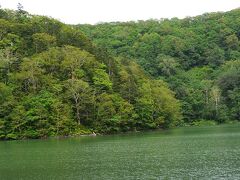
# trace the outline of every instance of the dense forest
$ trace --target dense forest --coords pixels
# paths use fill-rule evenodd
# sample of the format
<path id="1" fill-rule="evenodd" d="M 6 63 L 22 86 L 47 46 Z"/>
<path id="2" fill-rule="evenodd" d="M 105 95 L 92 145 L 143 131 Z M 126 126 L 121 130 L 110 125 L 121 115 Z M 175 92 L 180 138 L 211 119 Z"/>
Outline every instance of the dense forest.
<path id="1" fill-rule="evenodd" d="M 209 13 L 194 17 L 188 17 L 184 19 L 179 19 L 175 18 L 169 19 L 154 20 L 120 23 L 122 22 L 104 23 L 93 25 L 78 25 L 77 27 L 87 35 L 98 47 L 105 48 L 106 51 L 113 56 L 132 59 L 142 67 L 148 75 L 156 79 L 166 81 L 170 89 L 175 92 L 176 97 L 181 103 L 183 118 L 184 122 L 192 124 L 201 121 L 213 120 L 213 122 L 221 123 L 231 121 L 240 120 L 240 22 L 240 9 L 236 9 L 228 12 Z"/>
<path id="2" fill-rule="evenodd" d="M 49 17 L 30 15 L 20 4 L 17 11 L 0 9 L 0 139 L 12 139 L 39 138 L 53 136 L 66 136 L 93 133 L 112 133 L 161 128 L 168 128 L 174 126 L 212 120 L 219 123 L 240 119 L 240 8 L 226 13 L 212 13 L 180 20 L 176 18 L 122 23 L 118 22 L 93 25 L 67 25 Z"/>
<path id="3" fill-rule="evenodd" d="M 84 134 L 95 132 L 98 133 L 110 133 L 132 131 L 147 129 L 166 128 L 177 125 L 182 123 L 181 105 L 179 101 L 175 98 L 175 94 L 164 80 L 153 78 L 142 69 L 135 61 L 130 58 L 122 57 L 116 57 L 109 53 L 103 48 L 95 44 L 76 27 L 70 25 L 66 25 L 54 19 L 42 16 L 34 16 L 24 11 L 20 3 L 17 11 L 0 9 L 0 139 L 11 139 L 40 138 L 52 136 L 64 136 Z"/>

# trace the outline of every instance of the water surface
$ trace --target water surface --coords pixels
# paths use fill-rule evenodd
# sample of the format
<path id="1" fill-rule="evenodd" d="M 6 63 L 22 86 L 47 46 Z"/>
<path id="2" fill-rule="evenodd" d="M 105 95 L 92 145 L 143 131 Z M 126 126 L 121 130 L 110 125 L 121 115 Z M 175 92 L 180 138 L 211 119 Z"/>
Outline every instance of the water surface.
<path id="1" fill-rule="evenodd" d="M 60 179 L 121 179 L 219 179 L 240 179 L 240 125 L 227 125 L 207 127 L 195 127 L 179 128 L 166 131 L 162 131 L 110 136 L 84 137 L 61 139 L 14 141 L 0 142 L 0 179 L 22 179 L 26 180 L 43 179 L 59 180 Z"/>

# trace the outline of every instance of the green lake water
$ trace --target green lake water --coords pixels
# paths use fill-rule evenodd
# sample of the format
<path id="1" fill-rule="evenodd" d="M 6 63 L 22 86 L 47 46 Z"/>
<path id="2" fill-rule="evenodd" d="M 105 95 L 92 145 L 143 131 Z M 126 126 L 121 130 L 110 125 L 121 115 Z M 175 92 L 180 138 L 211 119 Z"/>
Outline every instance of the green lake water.
<path id="1" fill-rule="evenodd" d="M 62 139 L 13 141 L 0 142 L 0 180 L 11 179 L 19 179 L 28 180 L 41 179 L 45 180 L 50 179 L 94 179 L 114 179 L 179 179 L 240 179 L 240 124 L 228 125 L 205 127 L 195 127 L 177 128 L 171 130 L 108 136 L 70 138 Z"/>

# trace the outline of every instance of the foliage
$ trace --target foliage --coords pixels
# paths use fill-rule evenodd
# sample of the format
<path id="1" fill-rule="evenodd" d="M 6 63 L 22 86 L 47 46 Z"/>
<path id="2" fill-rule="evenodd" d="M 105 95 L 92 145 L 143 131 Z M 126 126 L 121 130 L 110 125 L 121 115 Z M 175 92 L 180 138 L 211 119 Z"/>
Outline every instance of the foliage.
<path id="1" fill-rule="evenodd" d="M 239 22 L 240 10 L 236 9 L 225 13 L 212 13 L 180 20 L 176 18 L 122 23 L 106 23 L 94 25 L 79 25 L 75 26 L 67 25 L 49 17 L 29 15 L 20 4 L 17 11 L 0 9 L 0 139 L 43 138 L 41 137 L 75 135 L 94 132 L 107 133 L 113 133 L 144 129 L 167 128 L 181 124 L 192 124 L 196 125 L 221 123 L 240 119 L 240 43 Z"/>
<path id="2" fill-rule="evenodd" d="M 220 123 L 231 120 L 239 119 L 240 115 L 239 102 L 239 93 L 240 81 L 239 77 L 240 47 L 239 19 L 240 15 L 240 9 L 236 9 L 231 11 L 223 13 L 214 13 L 204 14 L 199 16 L 182 19 L 173 18 L 173 19 L 150 20 L 133 22 L 121 22 L 105 23 L 93 25 L 77 25 L 78 28 L 87 34 L 90 39 L 98 46 L 107 48 L 108 52 L 115 56 L 120 56 L 134 61 L 141 65 L 145 71 L 156 79 L 161 79 L 168 82 L 170 89 L 174 91 L 181 104 L 184 121 L 190 124 L 198 119 L 214 120 Z M 148 119 L 150 123 L 142 122 L 150 127 L 157 126 L 152 115 L 154 112 L 154 102 L 151 97 L 152 84 L 141 82 L 142 86 L 140 91 L 148 91 L 148 93 L 138 99 L 137 103 L 144 106 L 144 113 L 137 112 L 141 116 L 140 120 Z M 133 85 L 132 77 L 127 75 L 125 71 L 121 71 L 121 89 L 125 92 L 128 90 L 123 86 L 128 83 Z M 133 87 L 128 89 L 134 97 L 137 92 Z M 134 98 L 128 97 L 132 103 Z"/>
<path id="3" fill-rule="evenodd" d="M 115 58 L 103 48 L 95 45 L 77 27 L 66 25 L 51 18 L 29 15 L 20 4 L 17 11 L 6 10 L 0 9 L 0 139 L 13 139 L 40 138 L 52 136 L 61 136 L 76 135 L 84 133 L 89 134 L 93 131 L 103 133 L 112 133 L 139 129 L 158 128 L 166 128 L 177 124 L 181 119 L 180 105 L 174 94 L 163 81 L 152 80 L 137 63 L 127 58 Z M 145 46 L 149 42 L 158 43 L 155 39 L 158 35 L 154 33 L 145 36 L 139 46 Z M 163 73 L 176 74 L 177 62 L 175 66 L 166 66 Z M 121 41 L 116 41 L 111 44 L 117 47 L 121 45 Z M 175 61 L 170 57 L 166 57 L 167 61 Z M 125 37 L 126 33 L 122 32 L 121 38 Z"/>

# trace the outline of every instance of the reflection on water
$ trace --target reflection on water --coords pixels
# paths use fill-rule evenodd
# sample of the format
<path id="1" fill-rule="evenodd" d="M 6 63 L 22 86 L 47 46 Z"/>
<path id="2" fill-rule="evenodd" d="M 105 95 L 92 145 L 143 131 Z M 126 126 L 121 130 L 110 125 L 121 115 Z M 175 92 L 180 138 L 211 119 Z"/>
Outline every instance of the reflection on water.
<path id="1" fill-rule="evenodd" d="M 178 128 L 173 130 L 110 136 L 86 137 L 63 139 L 16 141 L 0 142 L 0 179 L 101 179 L 200 179 L 240 179 L 240 125 L 226 125 L 222 126 Z"/>

